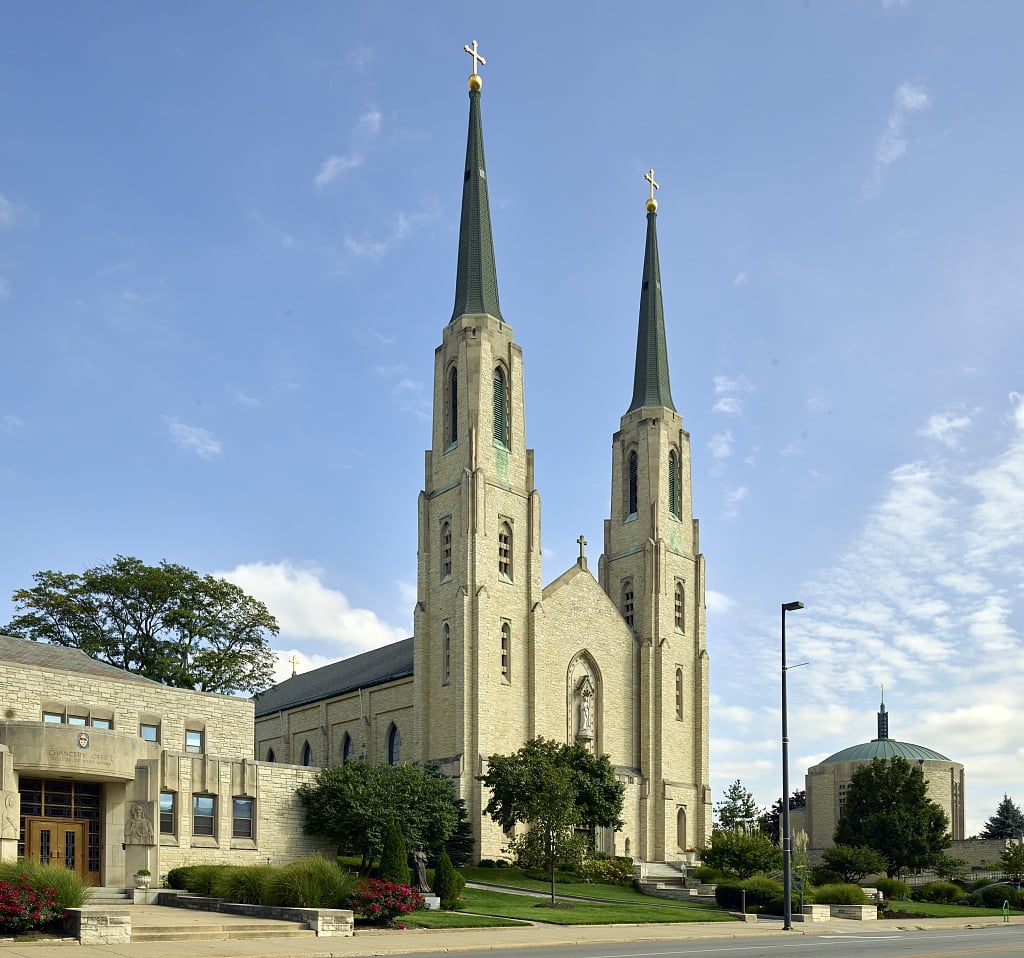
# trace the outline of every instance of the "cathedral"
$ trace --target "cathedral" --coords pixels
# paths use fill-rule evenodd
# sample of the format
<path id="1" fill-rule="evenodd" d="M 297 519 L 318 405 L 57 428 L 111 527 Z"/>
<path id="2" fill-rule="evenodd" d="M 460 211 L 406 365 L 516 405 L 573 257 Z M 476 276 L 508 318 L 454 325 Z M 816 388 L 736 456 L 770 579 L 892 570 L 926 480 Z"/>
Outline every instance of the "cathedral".
<path id="1" fill-rule="evenodd" d="M 705 617 L 705 566 L 692 509 L 689 438 L 671 395 L 658 251 L 656 184 L 651 170 L 632 397 L 612 437 L 610 506 L 596 578 L 589 567 L 582 536 L 578 560 L 545 586 L 541 575 L 540 494 L 534 484 L 534 451 L 527 447 L 524 394 L 524 354 L 500 308 L 482 133 L 480 57 L 474 44 L 465 48 L 473 59 L 454 304 L 434 356 L 432 431 L 418 507 L 418 585 L 413 637 L 291 678 L 256 699 L 256 761 L 316 767 L 350 761 L 438 763 L 465 801 L 480 857 L 500 858 L 506 836 L 483 812 L 489 796 L 479 780 L 490 755 L 512 753 L 534 736 L 579 743 L 609 757 L 625 787 L 624 829 L 595 834 L 596 849 L 648 861 L 678 860 L 686 849 L 704 846 L 712 828 L 708 745 L 709 675 Z"/>

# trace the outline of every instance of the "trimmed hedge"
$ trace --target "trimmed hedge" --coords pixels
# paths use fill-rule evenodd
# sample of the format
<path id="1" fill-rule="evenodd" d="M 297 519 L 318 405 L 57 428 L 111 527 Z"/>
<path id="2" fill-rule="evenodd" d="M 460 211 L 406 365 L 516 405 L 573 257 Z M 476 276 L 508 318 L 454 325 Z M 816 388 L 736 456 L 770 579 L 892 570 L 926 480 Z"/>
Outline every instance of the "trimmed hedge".
<path id="1" fill-rule="evenodd" d="M 813 903 L 818 904 L 857 905 L 867 905 L 868 901 L 865 892 L 860 886 L 847 883 L 838 883 L 815 888 L 812 893 Z"/>
<path id="2" fill-rule="evenodd" d="M 873 882 L 873 886 L 881 893 L 886 900 L 895 901 L 905 901 L 910 899 L 911 895 L 909 884 L 900 880 L 892 878 L 880 877 Z"/>
<path id="3" fill-rule="evenodd" d="M 934 881 L 913 890 L 912 896 L 913 900 L 936 903 L 954 904 L 965 897 L 965 890 L 956 884 L 946 881 Z"/>
<path id="4" fill-rule="evenodd" d="M 756 876 L 742 881 L 730 880 L 718 883 L 715 893 L 716 904 L 728 910 L 738 911 L 743 908 L 744 892 L 747 913 L 782 913 L 784 893 L 782 884 L 764 876 Z"/>

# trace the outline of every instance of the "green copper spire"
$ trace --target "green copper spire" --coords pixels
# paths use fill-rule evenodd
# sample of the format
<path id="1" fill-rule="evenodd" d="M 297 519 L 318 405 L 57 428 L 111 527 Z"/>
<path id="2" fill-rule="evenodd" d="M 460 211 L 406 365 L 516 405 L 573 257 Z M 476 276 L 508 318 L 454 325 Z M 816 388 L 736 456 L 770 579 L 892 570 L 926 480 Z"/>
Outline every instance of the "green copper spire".
<path id="1" fill-rule="evenodd" d="M 501 320 L 491 228 L 480 107 L 482 81 L 477 71 L 477 64 L 485 62 L 476 51 L 476 40 L 471 48 L 466 45 L 465 50 L 473 56 L 473 73 L 469 78 L 470 109 L 460 227 L 455 300 L 452 321 L 465 314 L 488 314 Z"/>
<path id="2" fill-rule="evenodd" d="M 657 202 L 654 198 L 654 191 L 658 186 L 651 171 L 644 176 L 650 182 L 651 196 L 647 203 L 647 232 L 639 315 L 633 397 L 628 412 L 644 407 L 662 407 L 676 411 L 671 397 L 656 228 Z"/>

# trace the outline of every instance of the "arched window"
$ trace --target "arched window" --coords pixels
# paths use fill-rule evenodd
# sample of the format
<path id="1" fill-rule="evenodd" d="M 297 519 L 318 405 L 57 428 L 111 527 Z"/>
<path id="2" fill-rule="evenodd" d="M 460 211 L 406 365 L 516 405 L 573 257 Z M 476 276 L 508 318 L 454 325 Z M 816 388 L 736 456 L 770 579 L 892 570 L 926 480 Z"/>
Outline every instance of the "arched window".
<path id="1" fill-rule="evenodd" d="M 441 548 L 441 578 L 444 580 L 450 577 L 452 572 L 452 536 L 450 523 L 447 521 L 442 522 L 440 542 Z"/>
<path id="2" fill-rule="evenodd" d="M 681 668 L 677 668 L 675 675 L 675 702 L 676 716 L 677 720 L 683 720 L 683 673 Z"/>
<path id="3" fill-rule="evenodd" d="M 622 588 L 622 614 L 628 626 L 633 627 L 634 623 L 634 598 L 633 585 L 631 580 L 624 580 Z"/>
<path id="4" fill-rule="evenodd" d="M 347 731 L 343 738 L 341 750 L 341 759 L 343 765 L 354 757 L 354 746 L 353 741 L 349 733 Z"/>
<path id="5" fill-rule="evenodd" d="M 674 450 L 669 453 L 668 474 L 668 483 L 669 513 L 677 518 L 681 518 L 681 504 L 680 471 L 679 458 Z"/>
<path id="6" fill-rule="evenodd" d="M 458 433 L 458 383 L 457 368 L 453 367 L 450 372 L 448 380 L 448 395 L 446 423 L 446 439 L 448 447 L 456 444 Z"/>
<path id="7" fill-rule="evenodd" d="M 442 651 L 443 673 L 443 684 L 447 684 L 450 680 L 450 664 L 451 660 L 450 641 L 450 627 L 448 623 L 444 623 L 442 630 Z"/>
<path id="8" fill-rule="evenodd" d="M 685 632 L 685 595 L 683 583 L 677 581 L 675 586 L 674 603 L 674 619 L 676 631 Z"/>
<path id="9" fill-rule="evenodd" d="M 501 629 L 500 652 L 500 666 L 502 679 L 507 682 L 510 681 L 511 632 L 509 623 L 503 623 Z"/>
<path id="10" fill-rule="evenodd" d="M 638 458 L 635 450 L 630 452 L 628 459 L 628 488 L 627 515 L 630 516 L 636 515 L 637 511 L 638 495 Z"/>
<path id="11" fill-rule="evenodd" d="M 392 724 L 388 733 L 387 746 L 387 759 L 389 764 L 395 765 L 401 763 L 401 739 L 399 731 L 396 725 Z"/>
<path id="12" fill-rule="evenodd" d="M 498 532 L 498 573 L 508 579 L 512 580 L 512 548 L 513 542 L 511 525 L 507 522 L 503 522 Z"/>
<path id="13" fill-rule="evenodd" d="M 274 749 L 268 749 L 266 761 L 270 763 L 274 763 L 276 761 Z"/>
<path id="14" fill-rule="evenodd" d="M 306 741 L 303 746 L 301 753 L 301 765 L 309 767 L 313 765 L 313 756 L 312 749 L 308 741 Z"/>
<path id="15" fill-rule="evenodd" d="M 508 387 L 504 370 L 499 366 L 494 369 L 493 388 L 493 430 L 494 440 L 504 446 L 508 446 L 509 427 L 508 418 Z"/>
<path id="16" fill-rule="evenodd" d="M 679 849 L 683 850 L 687 848 L 687 837 L 686 833 L 687 829 L 686 808 L 679 808 L 677 815 L 677 821 L 676 826 L 677 830 L 676 843 Z"/>

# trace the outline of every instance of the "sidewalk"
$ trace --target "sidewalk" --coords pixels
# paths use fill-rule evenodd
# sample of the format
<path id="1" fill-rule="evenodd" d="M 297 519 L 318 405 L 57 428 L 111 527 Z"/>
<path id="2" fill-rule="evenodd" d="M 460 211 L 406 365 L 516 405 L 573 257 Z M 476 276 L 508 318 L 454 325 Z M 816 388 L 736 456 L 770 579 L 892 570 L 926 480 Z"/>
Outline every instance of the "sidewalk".
<path id="1" fill-rule="evenodd" d="M 359 930 L 353 938 L 316 938 L 138 942 L 119 945 L 82 946 L 73 941 L 41 944 L 0 943 L 0 958 L 283 958 L 346 958 L 350 956 L 380 956 L 446 952 L 496 950 L 640 941 L 661 942 L 707 939 L 739 939 L 791 935 L 812 936 L 854 934 L 889 934 L 899 931 L 1002 926 L 1001 918 L 967 919 L 957 918 L 867 922 L 847 920 L 794 924 L 793 932 L 784 932 L 779 921 L 751 923 L 730 922 L 641 925 L 562 926 L 539 925 L 510 928 L 447 930 L 406 929 L 401 931 Z M 133 906 L 133 917 L 139 925 L 180 924 L 180 910 L 156 906 Z M 1024 917 L 1011 918 L 1015 937 L 1024 929 Z"/>

